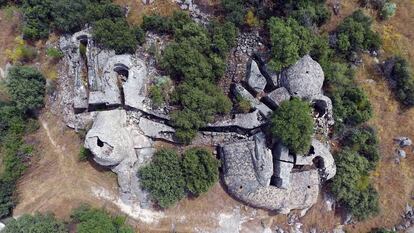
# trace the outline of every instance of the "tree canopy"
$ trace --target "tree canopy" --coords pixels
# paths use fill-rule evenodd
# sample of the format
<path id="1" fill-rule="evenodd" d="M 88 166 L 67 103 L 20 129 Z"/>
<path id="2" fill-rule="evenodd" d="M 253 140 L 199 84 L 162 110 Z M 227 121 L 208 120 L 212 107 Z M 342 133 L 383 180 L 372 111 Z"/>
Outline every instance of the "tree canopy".
<path id="1" fill-rule="evenodd" d="M 27 233 L 31 232 L 36 233 L 34 232 L 43 233 L 67 233 L 68 231 L 65 225 L 62 221 L 58 220 L 51 214 L 44 214 L 36 213 L 34 216 L 26 214 L 20 217 L 16 220 L 14 219 L 9 222 L 6 227 L 1 233 Z"/>
<path id="2" fill-rule="evenodd" d="M 294 153 L 304 154 L 308 152 L 311 144 L 311 138 L 313 134 L 314 130 L 314 124 L 309 103 L 303 101 L 297 98 L 293 98 L 292 100 L 283 102 L 279 108 L 275 111 L 271 119 L 271 130 L 273 135 L 278 139 Z"/>
<path id="3" fill-rule="evenodd" d="M 6 85 L 13 102 L 15 103 L 17 108 L 22 111 L 29 111 L 34 110 L 43 106 L 43 100 L 45 92 L 45 80 L 41 73 L 35 69 L 31 67 L 25 66 L 17 66 L 11 68 L 6 81 Z"/>

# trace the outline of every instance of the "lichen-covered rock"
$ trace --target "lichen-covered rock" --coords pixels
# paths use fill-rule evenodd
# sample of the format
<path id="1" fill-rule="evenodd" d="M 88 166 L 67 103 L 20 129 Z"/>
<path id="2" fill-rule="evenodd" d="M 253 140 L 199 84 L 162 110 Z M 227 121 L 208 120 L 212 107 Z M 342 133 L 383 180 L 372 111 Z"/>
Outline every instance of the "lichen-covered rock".
<path id="1" fill-rule="evenodd" d="M 322 175 L 322 176 L 326 181 L 334 177 L 336 173 L 336 167 L 334 159 L 328 147 L 318 140 L 313 139 L 311 145 L 310 153 L 304 156 L 302 155 L 296 155 L 296 161 L 295 165 L 316 165 Z"/>
<path id="2" fill-rule="evenodd" d="M 321 66 L 308 55 L 306 55 L 297 62 L 282 73 L 281 81 L 281 85 L 287 89 L 292 96 L 298 97 L 303 99 L 307 99 L 311 100 L 315 96 L 322 94 L 322 88 L 324 80 L 324 74 Z"/>
<path id="3" fill-rule="evenodd" d="M 210 127 L 226 128 L 227 127 L 238 127 L 243 129 L 250 130 L 257 128 L 265 124 L 265 120 L 259 112 L 259 110 L 255 110 L 255 111 L 250 113 L 244 114 L 235 114 L 233 118 L 227 120 L 215 122 L 208 125 Z"/>
<path id="4" fill-rule="evenodd" d="M 282 87 L 273 91 L 267 95 L 268 102 L 275 108 L 280 106 L 282 102 L 290 100 L 290 95 L 286 88 Z"/>
<path id="5" fill-rule="evenodd" d="M 252 60 L 250 67 L 250 72 L 248 72 L 247 79 L 247 83 L 254 91 L 258 92 L 262 92 L 266 86 L 267 82 L 265 77 L 262 74 L 256 61 Z"/>
<path id="6" fill-rule="evenodd" d="M 267 148 L 266 143 L 266 138 L 264 134 L 260 133 L 253 136 L 254 141 L 255 145 L 255 155 L 252 159 L 254 168 L 255 170 L 257 180 L 261 186 L 269 186 L 270 184 L 271 177 L 273 174 L 273 164 L 268 161 L 272 161 L 272 155 L 271 150 Z"/>
<path id="7" fill-rule="evenodd" d="M 161 139 L 166 140 L 171 142 L 175 142 L 174 137 L 175 129 L 167 125 L 141 117 L 139 121 L 139 127 L 145 136 L 156 139 Z"/>
<path id="8" fill-rule="evenodd" d="M 286 189 L 289 188 L 291 181 L 291 172 L 294 166 L 294 158 L 289 153 L 289 149 L 281 144 L 282 143 L 278 143 L 275 147 L 273 151 L 273 156 L 275 157 L 274 162 L 275 171 L 274 169 L 275 183 L 275 185 L 280 188 Z"/>
<path id="9" fill-rule="evenodd" d="M 315 109 L 318 113 L 318 117 L 321 118 L 325 118 L 327 122 L 328 126 L 334 125 L 333 108 L 332 102 L 330 98 L 326 96 L 322 95 L 318 95 L 313 98 L 312 103 L 313 104 Z"/>
<path id="10" fill-rule="evenodd" d="M 259 111 L 264 117 L 268 117 L 272 112 L 272 110 L 267 106 L 263 103 L 258 100 L 251 94 L 245 88 L 239 84 L 236 84 L 233 90 L 233 91 L 236 96 L 240 96 L 250 102 L 251 106 Z"/>
<path id="11" fill-rule="evenodd" d="M 317 202 L 320 182 L 318 172 L 314 170 L 297 173 L 291 173 L 291 185 L 286 189 L 281 189 L 272 185 L 266 186 L 262 185 L 257 178 L 256 171 L 257 167 L 254 166 L 254 160 L 256 157 L 256 142 L 251 141 L 243 141 L 235 143 L 223 145 L 221 147 L 221 154 L 224 165 L 223 170 L 224 182 L 227 187 L 229 192 L 236 198 L 253 206 L 279 212 L 285 214 L 289 213 L 292 209 L 305 209 L 310 207 Z M 268 163 L 273 164 L 272 160 L 267 157 L 267 161 L 262 161 Z"/>

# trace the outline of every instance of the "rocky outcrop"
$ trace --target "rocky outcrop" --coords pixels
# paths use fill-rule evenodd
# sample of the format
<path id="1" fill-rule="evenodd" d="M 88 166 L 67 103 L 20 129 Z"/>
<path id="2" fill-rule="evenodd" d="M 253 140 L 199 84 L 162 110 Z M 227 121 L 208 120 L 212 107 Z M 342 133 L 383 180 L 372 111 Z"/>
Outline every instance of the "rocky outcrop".
<path id="1" fill-rule="evenodd" d="M 324 74 L 321 66 L 308 55 L 306 55 L 297 62 L 282 73 L 281 80 L 281 85 L 286 88 L 289 92 L 291 96 L 312 100 L 314 97 L 322 94 L 322 88 L 324 80 Z"/>
<path id="2" fill-rule="evenodd" d="M 251 130 L 259 127 L 266 123 L 263 117 L 257 109 L 255 111 L 250 113 L 244 114 L 235 114 L 233 118 L 209 124 L 208 126 L 210 127 L 221 128 L 225 128 L 236 127 L 247 130 Z"/>
<path id="3" fill-rule="evenodd" d="M 293 156 L 289 154 L 289 149 L 281 144 L 282 143 L 278 143 L 275 148 L 273 152 L 274 156 L 275 156 L 273 161 L 274 163 L 274 182 L 277 187 L 285 189 L 289 188 L 291 184 L 291 173 L 294 166 L 294 158 Z"/>
<path id="4" fill-rule="evenodd" d="M 141 189 L 137 175 L 137 172 L 140 167 L 149 162 L 155 150 L 153 147 L 153 141 L 144 135 L 140 133 L 140 129 L 135 124 L 128 124 L 127 114 L 125 110 L 112 110 L 108 111 L 99 112 L 92 127 L 86 135 L 84 146 L 91 151 L 94 156 L 93 159 L 100 165 L 109 167 L 117 174 L 118 182 L 121 192 L 130 194 L 135 196 L 144 203 L 148 203 L 147 194 Z"/>
<path id="5" fill-rule="evenodd" d="M 156 139 L 160 139 L 172 142 L 176 142 L 174 139 L 175 129 L 167 125 L 151 120 L 142 117 L 139 121 L 139 127 L 145 136 Z"/>
<path id="6" fill-rule="evenodd" d="M 295 165 L 315 165 L 319 170 L 323 179 L 328 180 L 334 177 L 336 173 L 336 167 L 334 159 L 330 152 L 329 147 L 326 146 L 321 142 L 315 139 L 313 139 L 311 144 L 310 153 L 304 156 L 302 155 L 296 155 L 296 161 Z"/>
<path id="7" fill-rule="evenodd" d="M 290 95 L 286 88 L 282 87 L 270 92 L 267 96 L 267 100 L 271 105 L 271 106 L 275 108 L 279 107 L 282 102 L 290 100 Z"/>
<path id="8" fill-rule="evenodd" d="M 240 84 L 236 84 L 233 89 L 234 95 L 236 96 L 240 96 L 250 102 L 252 108 L 259 110 L 260 113 L 265 117 L 269 116 L 272 112 L 272 110 L 267 106 L 263 103 L 261 102 L 257 99 L 248 91 L 242 86 Z"/>
<path id="9" fill-rule="evenodd" d="M 251 88 L 256 92 L 262 92 L 266 86 L 267 82 L 266 83 L 266 79 L 262 74 L 259 69 L 259 67 L 256 61 L 252 60 L 251 63 L 250 68 L 250 72 L 248 72 L 247 79 L 246 81 L 250 88 Z"/>
<path id="10" fill-rule="evenodd" d="M 235 197 L 253 206 L 279 212 L 285 214 L 294 209 L 305 209 L 310 207 L 316 203 L 318 195 L 320 182 L 318 172 L 314 170 L 297 173 L 291 173 L 291 185 L 285 189 L 282 189 L 272 185 L 267 185 L 270 178 L 268 173 L 270 166 L 266 170 L 266 175 L 261 177 L 262 179 L 258 179 L 258 173 L 262 171 L 262 166 L 255 166 L 258 156 L 257 152 L 263 144 L 257 143 L 253 140 L 243 141 L 235 143 L 223 145 L 221 147 L 221 155 L 224 165 L 223 170 L 224 182 L 231 194 Z M 266 164 L 273 164 L 272 158 L 268 156 L 262 156 L 260 162 Z"/>

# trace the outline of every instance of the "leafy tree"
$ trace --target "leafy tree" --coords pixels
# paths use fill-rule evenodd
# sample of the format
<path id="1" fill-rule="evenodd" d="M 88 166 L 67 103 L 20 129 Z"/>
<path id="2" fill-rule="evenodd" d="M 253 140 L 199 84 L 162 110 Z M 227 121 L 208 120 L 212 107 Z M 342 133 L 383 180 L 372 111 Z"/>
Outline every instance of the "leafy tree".
<path id="1" fill-rule="evenodd" d="M 148 165 L 140 169 L 138 173 L 141 179 L 141 184 L 144 189 L 148 190 L 152 197 L 158 204 L 160 207 L 165 208 L 170 207 L 185 196 L 185 178 L 181 166 L 181 159 L 175 151 L 168 149 L 162 149 L 154 154 L 153 161 Z"/>
<path id="2" fill-rule="evenodd" d="M 51 22 L 53 28 L 62 33 L 67 33 L 79 31 L 83 27 L 86 22 L 86 16 L 85 12 L 88 4 L 90 4 L 89 0 L 54 0 L 51 6 L 51 15 L 53 19 Z"/>
<path id="3" fill-rule="evenodd" d="M 313 25 L 321 26 L 323 24 L 329 19 L 331 15 L 325 4 L 326 0 L 276 0 L 274 8 L 277 14 L 283 16 L 287 17 L 291 17 L 298 21 L 301 25 L 309 27 Z"/>
<path id="4" fill-rule="evenodd" d="M 312 118 L 310 105 L 306 102 L 302 101 L 297 98 L 293 98 L 292 100 L 283 102 L 279 108 L 275 111 L 271 119 L 271 130 L 273 135 L 278 139 L 294 153 L 304 154 L 309 150 L 311 143 L 311 138 L 314 132 L 313 127 L 314 123 Z"/>
<path id="5" fill-rule="evenodd" d="M 368 160 L 364 157 L 359 155 L 355 152 L 349 150 L 345 150 L 338 154 L 335 158 L 337 169 L 337 173 L 333 180 L 331 187 L 332 192 L 335 194 L 339 202 L 358 219 L 363 220 L 379 212 L 378 199 L 378 194 L 369 182 L 369 176 L 368 171 L 370 166 Z"/>
<path id="6" fill-rule="evenodd" d="M 96 42 L 104 48 L 109 49 L 114 49 L 117 54 L 128 53 L 134 53 L 137 47 L 138 43 L 136 35 L 125 20 L 119 20 L 113 21 L 109 19 L 103 19 L 94 23 L 92 33 L 94 38 Z"/>
<path id="7" fill-rule="evenodd" d="M 363 156 L 369 161 L 369 166 L 370 170 L 375 169 L 380 157 L 378 145 L 379 144 L 377 136 L 375 131 L 372 127 L 364 126 L 366 127 L 361 127 L 350 130 L 345 134 L 343 141 L 343 145 Z"/>
<path id="8" fill-rule="evenodd" d="M 372 19 L 364 14 L 361 10 L 356 10 L 352 15 L 347 17 L 338 27 L 337 32 L 338 41 L 336 46 L 339 52 L 340 52 L 349 58 L 353 53 L 357 53 L 363 50 L 378 50 L 382 44 L 379 34 L 371 30 Z"/>
<path id="9" fill-rule="evenodd" d="M 23 35 L 25 39 L 32 39 L 37 40 L 35 39 L 45 38 L 49 35 L 50 27 L 50 22 L 52 18 L 51 14 L 52 8 L 52 3 L 55 1 L 49 0 L 23 0 L 23 4 L 22 7 L 25 19 L 23 27 Z"/>
<path id="10" fill-rule="evenodd" d="M 13 102 L 14 102 L 19 110 L 26 111 L 31 111 L 39 108 L 43 106 L 43 98 L 45 91 L 45 81 L 41 73 L 34 68 L 26 66 L 15 66 L 10 69 L 6 82 L 6 85 Z"/>
<path id="11" fill-rule="evenodd" d="M 186 187 L 188 191 L 194 195 L 198 196 L 202 193 L 206 192 L 217 182 L 219 177 L 219 173 L 218 169 L 220 165 L 219 161 L 213 157 L 211 153 L 205 149 L 201 148 L 194 148 L 185 152 L 182 166 L 184 174 L 186 181 Z"/>
<path id="12" fill-rule="evenodd" d="M 393 89 L 396 96 L 399 101 L 403 104 L 409 107 L 414 106 L 414 77 L 412 73 L 411 67 L 410 67 L 408 62 L 403 58 L 398 56 L 389 60 L 388 62 L 394 63 L 389 77 L 392 82 L 395 83 L 395 87 Z"/>
<path id="13" fill-rule="evenodd" d="M 144 15 L 143 18 L 142 28 L 146 31 L 154 31 L 160 33 L 170 33 L 172 32 L 172 28 L 170 20 L 170 18 L 158 15 Z"/>
<path id="14" fill-rule="evenodd" d="M 246 12 L 244 1 L 240 0 L 222 0 L 222 6 L 225 12 L 226 16 L 226 20 L 233 23 L 237 26 L 239 26 L 243 25 Z"/>
<path id="15" fill-rule="evenodd" d="M 69 232 L 66 226 L 61 221 L 56 219 L 52 214 L 43 214 L 37 213 L 33 216 L 26 214 L 20 217 L 16 220 L 12 220 L 7 224 L 5 229 L 1 232 L 6 233 L 27 233 L 31 232 L 36 233 L 34 232 L 45 233 L 67 233 Z"/>
<path id="16" fill-rule="evenodd" d="M 78 233 L 116 233 L 114 232 L 123 233 L 134 233 L 133 229 L 129 226 L 125 224 L 126 217 L 117 216 L 113 217 L 103 209 L 96 209 L 86 205 L 83 205 L 78 208 L 74 210 L 71 216 L 72 220 L 77 224 L 76 228 Z"/>
<path id="17" fill-rule="evenodd" d="M 279 71 L 283 68 L 295 63 L 299 58 L 306 54 L 310 52 L 314 35 L 312 34 L 310 30 L 304 27 L 299 25 L 298 22 L 291 18 L 285 20 L 278 18 L 272 17 L 268 22 L 268 26 L 270 34 L 271 48 L 272 55 L 271 66 L 274 70 Z"/>

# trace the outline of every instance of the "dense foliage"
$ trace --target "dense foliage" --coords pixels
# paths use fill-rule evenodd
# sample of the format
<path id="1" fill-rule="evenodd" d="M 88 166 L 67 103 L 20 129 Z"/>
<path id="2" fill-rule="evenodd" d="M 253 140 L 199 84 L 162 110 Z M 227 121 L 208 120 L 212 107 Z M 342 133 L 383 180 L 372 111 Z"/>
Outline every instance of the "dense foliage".
<path id="1" fill-rule="evenodd" d="M 286 19 L 286 20 L 274 17 L 273 17 L 268 21 L 268 25 L 270 36 L 272 59 L 270 65 L 274 70 L 279 71 L 283 68 L 295 63 L 301 57 L 306 54 L 310 52 L 313 42 L 313 35 L 310 30 L 302 26 L 295 20 L 291 18 Z"/>
<path id="2" fill-rule="evenodd" d="M 411 68 L 408 62 L 404 58 L 400 57 L 395 57 L 388 62 L 394 63 L 389 77 L 392 83 L 394 83 L 393 88 L 395 94 L 398 100 L 403 104 L 410 107 L 414 105 L 414 77 Z"/>
<path id="3" fill-rule="evenodd" d="M 231 22 L 223 23 L 213 22 L 207 29 L 192 21 L 187 14 L 181 12 L 177 12 L 171 17 L 165 17 L 153 15 L 144 17 L 143 28 L 147 30 L 153 30 L 159 33 L 170 33 L 174 35 L 174 41 L 165 48 L 160 64 L 160 66 L 170 74 L 178 83 L 178 85 L 173 94 L 172 101 L 180 105 L 181 109 L 172 113 L 172 120 L 177 130 L 176 136 L 182 143 L 190 143 L 195 136 L 198 129 L 205 126 L 208 122 L 212 121 L 216 114 L 224 114 L 230 111 L 231 107 L 231 102 L 216 85 L 217 80 L 224 74 L 225 68 L 225 57 L 227 53 L 234 44 L 237 33 L 236 27 Z"/>
<path id="4" fill-rule="evenodd" d="M 125 19 L 124 12 L 120 6 L 114 4 L 109 0 L 23 0 L 23 11 L 25 18 L 25 23 L 23 29 L 24 38 L 29 39 L 38 39 L 47 38 L 51 29 L 61 33 L 72 33 L 80 30 L 87 24 L 91 25 L 94 38 L 102 48 L 113 49 L 118 53 L 133 53 L 138 45 L 143 42 L 144 36 L 142 29 L 138 27 L 131 27 Z"/>
<path id="5" fill-rule="evenodd" d="M 243 0 L 222 0 L 222 6 L 224 11 L 226 15 L 226 20 L 233 23 L 237 26 L 239 26 L 243 25 L 246 13 L 247 12 L 246 7 Z"/>
<path id="6" fill-rule="evenodd" d="M 117 216 L 113 217 L 103 209 L 96 209 L 86 205 L 82 205 L 82 206 L 74 210 L 71 216 L 72 220 L 76 225 L 76 232 L 81 233 L 132 233 L 135 231 L 125 223 L 126 218 L 121 216 Z"/>
<path id="7" fill-rule="evenodd" d="M 327 8 L 325 4 L 326 0 L 276 0 L 274 8 L 278 15 L 287 17 L 291 17 L 297 20 L 301 25 L 305 26 L 310 27 L 314 25 L 320 26 L 326 22 L 330 17 L 330 12 Z"/>
<path id="8" fill-rule="evenodd" d="M 45 91 L 45 80 L 42 74 L 34 68 L 25 66 L 17 66 L 10 69 L 6 83 L 7 88 L 10 95 L 14 103 L 18 109 L 24 112 L 33 110 L 39 108 L 43 106 L 43 98 Z"/>
<path id="9" fill-rule="evenodd" d="M 153 160 L 150 165 L 142 168 L 139 172 L 142 187 L 150 192 L 150 194 L 160 207 L 165 208 L 170 207 L 185 196 L 185 180 L 181 165 L 181 159 L 175 151 L 167 149 L 163 149 L 154 154 Z"/>
<path id="10" fill-rule="evenodd" d="M 34 216 L 26 214 L 20 217 L 16 220 L 11 220 L 7 225 L 7 226 L 2 233 L 30 233 L 28 232 L 37 233 L 67 233 L 68 231 L 65 225 L 61 221 L 56 219 L 53 215 L 49 214 L 44 214 L 36 213 Z"/>
<path id="11" fill-rule="evenodd" d="M 32 152 L 32 148 L 24 143 L 23 138 L 24 134 L 31 126 L 26 114 L 28 111 L 32 111 L 43 106 L 44 85 L 45 83 L 41 74 L 32 67 L 18 66 L 10 69 L 6 82 L 9 93 L 11 97 L 11 103 L 0 103 L 0 155 L 2 159 L 3 170 L 0 174 L 0 218 L 10 215 L 12 209 L 15 205 L 17 200 L 14 194 L 15 186 L 18 179 L 23 173 L 26 167 L 24 161 Z"/>
<path id="12" fill-rule="evenodd" d="M 219 173 L 218 169 L 220 164 L 218 160 L 213 157 L 210 152 L 204 149 L 195 148 L 189 150 L 185 152 L 182 166 L 184 174 L 186 181 L 186 186 L 187 190 L 192 194 L 197 196 L 202 193 L 206 192 L 217 182 L 219 177 Z"/>
<path id="13" fill-rule="evenodd" d="M 347 147 L 351 150 L 366 158 L 369 163 L 369 167 L 371 170 L 375 168 L 380 158 L 378 140 L 376 133 L 374 129 L 368 126 L 360 126 L 362 127 L 355 128 L 348 131 L 345 135 L 342 142 L 343 146 Z"/>
<path id="14" fill-rule="evenodd" d="M 219 161 L 216 160 L 209 151 L 201 148 L 194 148 L 185 152 L 183 156 L 179 156 L 174 150 L 168 149 L 163 149 L 155 153 L 153 160 L 149 165 L 140 169 L 138 173 L 140 177 L 143 188 L 148 190 L 150 194 L 160 207 L 167 208 L 173 205 L 178 201 L 185 197 L 186 193 L 192 194 L 197 196 L 207 191 L 217 182 L 219 175 Z"/>
<path id="15" fill-rule="evenodd" d="M 369 120 L 372 116 L 372 108 L 368 98 L 361 88 L 357 86 L 354 80 L 354 73 L 348 65 L 343 63 L 333 62 L 335 63 L 328 63 L 323 66 L 325 73 L 326 80 L 325 84 L 328 96 L 332 99 L 334 109 L 335 125 L 336 132 L 342 131 L 348 126 L 356 126 Z"/>
<path id="16" fill-rule="evenodd" d="M 364 14 L 361 10 L 356 10 L 353 14 L 349 16 L 338 26 L 337 31 L 337 36 L 336 49 L 350 60 L 355 54 L 360 52 L 364 50 L 378 50 L 382 44 L 379 34 L 371 30 L 372 19 Z"/>
<path id="17" fill-rule="evenodd" d="M 314 122 L 311 114 L 311 110 L 310 105 L 306 102 L 302 101 L 297 98 L 293 98 L 292 100 L 283 102 L 281 105 L 274 113 L 271 120 L 271 130 L 274 136 L 278 139 L 294 153 L 304 154 L 309 150 L 311 142 L 311 138 L 313 134 L 314 130 Z"/>
<path id="18" fill-rule="evenodd" d="M 355 152 L 348 150 L 344 150 L 335 157 L 335 161 L 337 168 L 337 173 L 332 182 L 331 189 L 340 203 L 344 206 L 351 212 L 353 216 L 360 220 L 365 219 L 379 212 L 378 199 L 378 192 L 370 185 L 369 176 L 370 166 L 368 160 L 364 157 L 359 155 Z"/>

